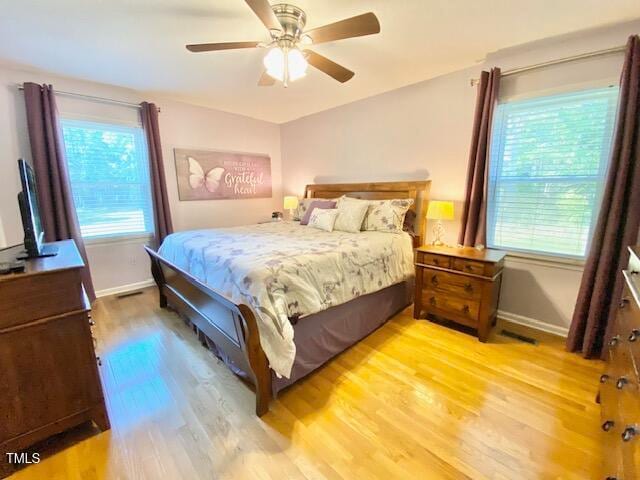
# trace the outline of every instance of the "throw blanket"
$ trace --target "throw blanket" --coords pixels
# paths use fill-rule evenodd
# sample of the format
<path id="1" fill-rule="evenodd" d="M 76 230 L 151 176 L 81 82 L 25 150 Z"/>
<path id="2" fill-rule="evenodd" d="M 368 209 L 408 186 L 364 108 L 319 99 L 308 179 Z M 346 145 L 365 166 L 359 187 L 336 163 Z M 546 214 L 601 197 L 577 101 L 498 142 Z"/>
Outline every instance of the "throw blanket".
<path id="1" fill-rule="evenodd" d="M 364 294 L 372 293 L 407 279 L 413 275 L 413 255 L 411 239 L 407 233 L 396 234 L 372 231 L 355 233 L 321 231 L 295 222 L 274 222 L 240 227 L 187 231 L 171 234 L 165 239 L 159 251 L 160 255 L 236 304 L 245 303 L 254 309 L 258 325 L 261 345 L 273 370 L 280 376 L 289 377 L 295 356 L 294 331 L 289 319 L 309 315 L 346 302 Z"/>

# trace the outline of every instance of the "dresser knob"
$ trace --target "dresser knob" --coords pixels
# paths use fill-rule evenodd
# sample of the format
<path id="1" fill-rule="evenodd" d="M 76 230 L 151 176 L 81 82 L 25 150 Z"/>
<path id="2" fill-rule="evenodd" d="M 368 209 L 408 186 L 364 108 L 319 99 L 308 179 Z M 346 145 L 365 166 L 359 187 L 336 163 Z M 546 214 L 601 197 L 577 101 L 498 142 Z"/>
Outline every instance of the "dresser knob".
<path id="1" fill-rule="evenodd" d="M 629 342 L 635 342 L 638 338 L 640 335 L 640 330 L 638 329 L 632 329 L 632 330 L 628 338 Z"/>
<path id="2" fill-rule="evenodd" d="M 98 366 L 102 366 L 102 362 L 100 357 L 98 356 L 96 356 L 96 359 Z"/>
<path id="3" fill-rule="evenodd" d="M 601 384 L 602 384 L 606 383 L 609 378 L 610 378 L 608 374 L 602 374 L 599 380 Z"/>
<path id="4" fill-rule="evenodd" d="M 474 291 L 473 290 L 473 286 L 469 283 L 466 283 L 464 287 L 465 291 L 470 292 Z"/>
<path id="5" fill-rule="evenodd" d="M 436 301 L 435 297 L 430 297 L 429 301 L 431 305 L 435 306 L 436 305 Z"/>
<path id="6" fill-rule="evenodd" d="M 439 265 L 439 261 L 436 257 L 436 259 L 433 259 L 433 264 L 437 266 Z"/>
<path id="7" fill-rule="evenodd" d="M 470 307 L 468 305 L 464 305 L 462 309 L 463 313 L 468 314 L 470 310 Z"/>
<path id="8" fill-rule="evenodd" d="M 431 283 L 434 285 L 438 285 L 439 283 L 438 279 L 436 275 L 433 275 L 431 279 Z"/>
<path id="9" fill-rule="evenodd" d="M 620 337 L 621 336 L 617 335 L 613 337 L 612 337 L 609 342 L 609 346 L 613 347 L 619 343 Z"/>
<path id="10" fill-rule="evenodd" d="M 624 377 L 620 377 L 616 382 L 616 388 L 620 390 L 627 384 L 629 383 L 628 379 Z"/>
<path id="11" fill-rule="evenodd" d="M 91 326 L 95 326 L 95 322 L 90 316 L 89 318 L 89 325 Z"/>
<path id="12" fill-rule="evenodd" d="M 629 303 L 629 299 L 627 297 L 623 297 L 620 302 L 619 304 L 619 308 L 622 309 L 626 307 Z"/>
<path id="13" fill-rule="evenodd" d="M 608 476 L 604 479 L 607 480 L 618 480 L 618 478 L 616 477 L 610 476 Z"/>
<path id="14" fill-rule="evenodd" d="M 615 425 L 614 421 L 610 420 L 606 420 L 601 426 L 602 430 L 606 432 L 610 431 L 614 426 Z"/>
<path id="15" fill-rule="evenodd" d="M 637 433 L 636 429 L 633 427 L 627 427 L 623 432 L 621 435 L 623 442 L 627 442 L 633 439 Z"/>
<path id="16" fill-rule="evenodd" d="M 464 269 L 468 271 L 471 271 L 472 270 L 472 266 L 467 264 L 468 265 L 465 265 Z"/>

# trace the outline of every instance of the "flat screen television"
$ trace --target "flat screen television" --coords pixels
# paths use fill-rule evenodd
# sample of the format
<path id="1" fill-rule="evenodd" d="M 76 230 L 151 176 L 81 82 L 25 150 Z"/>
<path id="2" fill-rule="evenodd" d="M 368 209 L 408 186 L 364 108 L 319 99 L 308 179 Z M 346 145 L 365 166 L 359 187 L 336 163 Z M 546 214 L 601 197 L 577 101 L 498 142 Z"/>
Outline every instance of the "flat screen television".
<path id="1" fill-rule="evenodd" d="M 57 248 L 53 245 L 46 245 L 44 242 L 44 232 L 42 226 L 38 205 L 35 174 L 30 165 L 24 159 L 18 159 L 18 165 L 21 182 L 22 191 L 18 193 L 18 201 L 20 210 L 24 233 L 25 258 L 33 258 L 51 256 L 57 254 Z"/>

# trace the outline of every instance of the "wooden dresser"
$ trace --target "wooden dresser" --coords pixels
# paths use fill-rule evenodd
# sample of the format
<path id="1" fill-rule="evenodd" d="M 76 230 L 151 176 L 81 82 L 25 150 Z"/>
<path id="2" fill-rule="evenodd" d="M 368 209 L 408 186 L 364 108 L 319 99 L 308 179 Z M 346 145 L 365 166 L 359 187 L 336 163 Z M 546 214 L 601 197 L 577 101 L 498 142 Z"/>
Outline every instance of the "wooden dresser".
<path id="1" fill-rule="evenodd" d="M 488 338 L 491 328 L 495 322 L 504 263 L 505 252 L 491 249 L 479 251 L 471 247 L 460 248 L 441 246 L 424 246 L 417 249 L 416 256 L 416 276 L 414 312 L 414 318 L 421 318 L 422 314 L 439 316 L 477 330 L 479 340 L 485 342 Z"/>
<path id="2" fill-rule="evenodd" d="M 601 413 L 604 447 L 603 451 L 604 469 L 602 478 L 612 480 L 628 480 L 640 478 L 640 311 L 640 247 L 630 248 L 631 253 L 628 269 L 623 271 L 625 282 L 623 293 L 614 322 L 612 336 L 607 347 L 606 368 L 600 379 L 599 397 L 601 404 Z"/>
<path id="3" fill-rule="evenodd" d="M 73 240 L 56 242 L 60 252 L 54 257 L 27 260 L 25 272 L 0 276 L 0 477 L 10 471 L 7 453 L 20 451 L 52 435 L 84 422 L 93 420 L 101 430 L 107 430 L 109 426 L 98 369 L 91 328 L 90 308 L 81 281 L 80 273 L 84 265 Z M 0 251 L 0 262 L 14 259 L 18 248 Z"/>

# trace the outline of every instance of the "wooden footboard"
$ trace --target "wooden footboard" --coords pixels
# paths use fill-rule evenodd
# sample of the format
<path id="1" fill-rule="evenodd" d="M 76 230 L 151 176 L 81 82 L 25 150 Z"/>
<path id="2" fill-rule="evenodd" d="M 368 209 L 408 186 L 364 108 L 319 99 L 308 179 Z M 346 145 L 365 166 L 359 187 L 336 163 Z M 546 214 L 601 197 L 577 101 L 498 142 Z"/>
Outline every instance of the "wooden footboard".
<path id="1" fill-rule="evenodd" d="M 258 328 L 253 311 L 247 305 L 234 303 L 160 256 L 152 248 L 144 247 L 151 259 L 152 274 L 159 289 L 160 305 L 163 309 L 169 304 L 180 313 L 189 318 L 199 331 L 213 341 L 219 350 L 225 355 L 240 369 L 245 373 L 255 386 L 256 396 L 256 415 L 261 416 L 267 412 L 271 398 L 271 374 L 266 357 L 260 345 Z"/>

